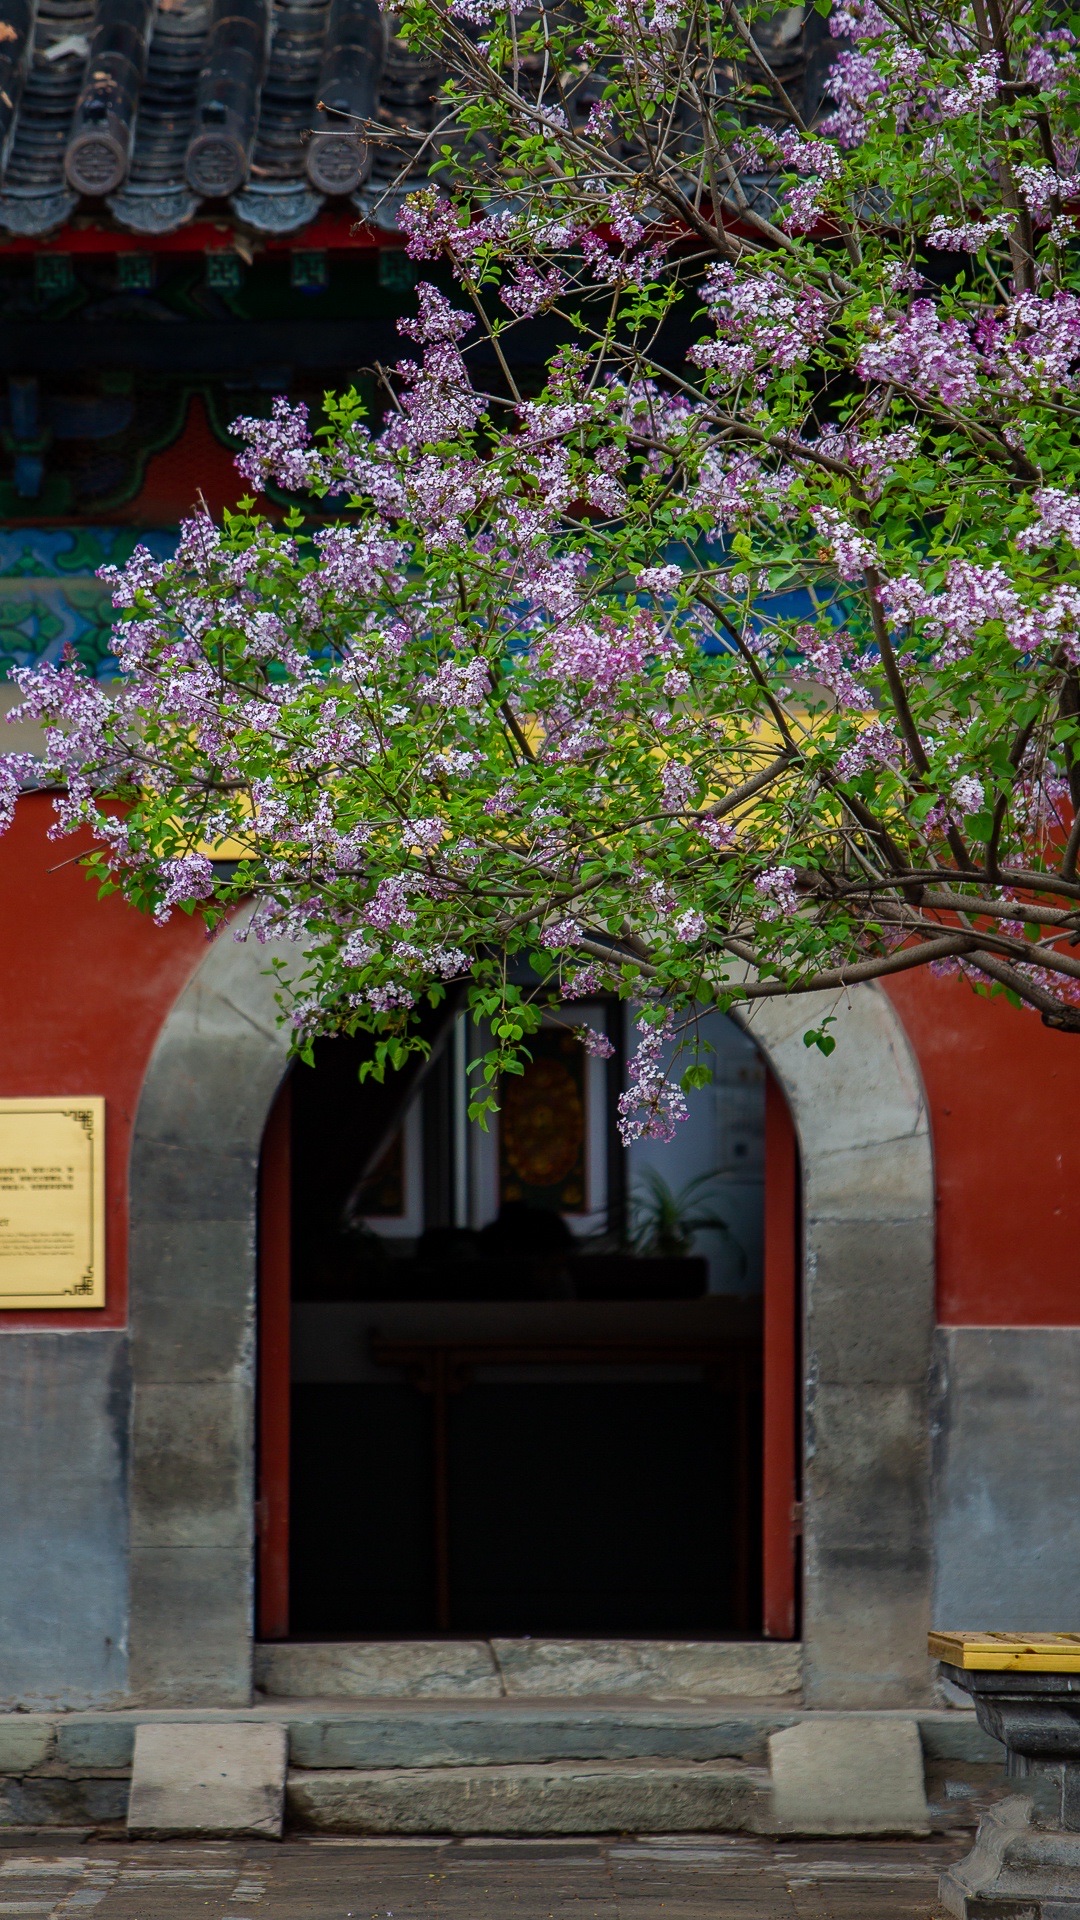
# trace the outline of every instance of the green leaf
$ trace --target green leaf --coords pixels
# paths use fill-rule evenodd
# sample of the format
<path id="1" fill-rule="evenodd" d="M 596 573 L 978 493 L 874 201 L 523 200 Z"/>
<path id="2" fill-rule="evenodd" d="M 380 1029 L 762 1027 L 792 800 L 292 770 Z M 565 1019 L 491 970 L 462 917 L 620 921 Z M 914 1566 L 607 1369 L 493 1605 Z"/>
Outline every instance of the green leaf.
<path id="1" fill-rule="evenodd" d="M 836 1021 L 834 1016 L 827 1016 L 817 1027 L 807 1030 L 803 1035 L 803 1043 L 806 1048 L 815 1047 L 827 1058 L 836 1048 L 836 1038 L 825 1030 Z"/>

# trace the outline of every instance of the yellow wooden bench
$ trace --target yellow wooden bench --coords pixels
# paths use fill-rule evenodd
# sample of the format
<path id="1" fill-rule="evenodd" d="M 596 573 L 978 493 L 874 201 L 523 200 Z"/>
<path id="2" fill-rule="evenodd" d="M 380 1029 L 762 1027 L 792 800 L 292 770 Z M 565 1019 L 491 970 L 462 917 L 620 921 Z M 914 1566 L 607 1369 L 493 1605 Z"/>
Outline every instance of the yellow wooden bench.
<path id="1" fill-rule="evenodd" d="M 928 1639 L 928 1649 L 931 1657 L 962 1670 L 975 1671 L 1020 1671 L 1057 1673 L 1080 1672 L 1080 1633 L 1025 1634 L 1010 1632 L 931 1632 Z"/>

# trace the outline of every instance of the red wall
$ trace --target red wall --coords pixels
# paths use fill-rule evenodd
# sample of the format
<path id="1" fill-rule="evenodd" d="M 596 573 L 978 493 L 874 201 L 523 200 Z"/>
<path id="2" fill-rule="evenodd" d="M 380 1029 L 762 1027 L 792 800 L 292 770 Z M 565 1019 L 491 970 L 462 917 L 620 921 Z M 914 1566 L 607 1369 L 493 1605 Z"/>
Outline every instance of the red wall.
<path id="1" fill-rule="evenodd" d="M 205 950 L 206 934 L 200 923 L 180 914 L 160 928 L 115 896 L 99 901 L 96 886 L 72 859 L 83 838 L 47 839 L 53 804 L 46 795 L 30 795 L 18 802 L 15 825 L 0 841 L 0 1095 L 104 1095 L 106 1100 L 107 1304 L 103 1310 L 4 1312 L 3 1324 L 58 1328 L 124 1325 L 127 1307 L 127 1175 L 132 1123 L 143 1078 L 160 1025 Z"/>
<path id="2" fill-rule="evenodd" d="M 195 394 L 188 401 L 183 427 L 176 441 L 149 458 L 138 497 L 110 516 L 114 522 L 134 521 L 139 526 L 172 526 L 196 512 L 200 494 L 209 512 L 219 523 L 224 509 L 234 509 L 239 499 L 253 489 L 236 471 L 234 451 L 222 445 L 211 429 L 203 400 Z M 260 507 L 267 505 L 260 497 Z"/>
<path id="3" fill-rule="evenodd" d="M 1080 1038 L 1051 1032 L 1033 1015 L 978 998 L 962 984 L 914 974 L 891 980 L 888 989 L 918 1055 L 930 1105 L 938 1199 L 938 1319 L 947 1324 L 1080 1325 Z M 0 1094 L 105 1094 L 107 1103 L 108 1301 L 105 1310 L 2 1315 L 6 1324 L 76 1326 L 124 1324 L 127 1294 L 127 1166 L 134 1109 L 158 1029 L 206 949 L 202 924 L 179 913 L 161 929 L 113 896 L 99 902 L 95 888 L 71 857 L 79 842 L 46 839 L 52 801 L 36 794 L 20 801 L 15 828 L 0 840 Z"/>
<path id="4" fill-rule="evenodd" d="M 887 986 L 918 1056 L 930 1107 L 937 1191 L 938 1319 L 946 1325 L 1080 1325 L 1080 1038 L 1044 1028 L 1036 1014 L 978 996 L 962 982 L 913 973 L 892 979 Z"/>

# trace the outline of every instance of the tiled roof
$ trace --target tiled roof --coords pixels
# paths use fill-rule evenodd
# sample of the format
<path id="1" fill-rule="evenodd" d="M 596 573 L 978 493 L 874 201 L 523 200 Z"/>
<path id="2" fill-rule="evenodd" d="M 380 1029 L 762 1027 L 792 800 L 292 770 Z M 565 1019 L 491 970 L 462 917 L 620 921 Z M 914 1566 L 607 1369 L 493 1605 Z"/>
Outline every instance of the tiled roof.
<path id="1" fill-rule="evenodd" d="M 351 130 L 356 120 L 375 119 L 388 131 L 425 130 L 433 123 L 439 76 L 389 35 L 377 0 L 36 0 L 1 0 L 0 25 L 0 232 L 46 236 L 78 211 L 107 212 L 121 227 L 149 235 L 171 232 L 203 210 L 228 209 L 246 227 L 283 234 L 307 226 L 328 199 L 353 206 L 380 226 L 394 227 L 397 197 L 386 193 L 417 144 L 415 139 L 369 145 Z"/>

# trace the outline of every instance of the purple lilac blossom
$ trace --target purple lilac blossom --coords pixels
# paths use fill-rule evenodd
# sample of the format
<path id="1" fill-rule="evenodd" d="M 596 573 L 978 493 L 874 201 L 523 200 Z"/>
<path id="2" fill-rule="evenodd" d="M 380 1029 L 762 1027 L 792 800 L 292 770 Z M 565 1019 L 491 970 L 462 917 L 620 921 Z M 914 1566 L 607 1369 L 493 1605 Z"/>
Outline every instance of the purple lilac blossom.
<path id="1" fill-rule="evenodd" d="M 625 1146 L 645 1137 L 669 1143 L 674 1136 L 678 1122 L 685 1118 L 687 1110 L 685 1096 L 664 1070 L 663 1057 L 673 1031 L 673 1020 L 670 1012 L 661 1026 L 642 1017 L 637 1020 L 638 1044 L 628 1063 L 628 1087 L 618 1100 L 619 1132 Z"/>
<path id="2" fill-rule="evenodd" d="M 765 918 L 776 919 L 784 915 L 794 915 L 798 906 L 795 872 L 790 866 L 776 864 L 754 878 L 753 886 L 763 903 L 762 911 Z"/>

